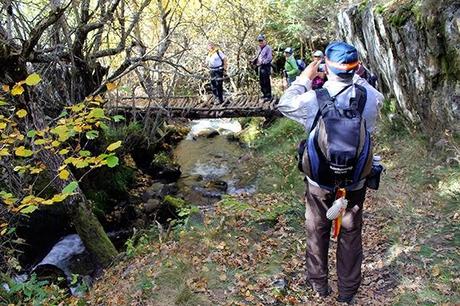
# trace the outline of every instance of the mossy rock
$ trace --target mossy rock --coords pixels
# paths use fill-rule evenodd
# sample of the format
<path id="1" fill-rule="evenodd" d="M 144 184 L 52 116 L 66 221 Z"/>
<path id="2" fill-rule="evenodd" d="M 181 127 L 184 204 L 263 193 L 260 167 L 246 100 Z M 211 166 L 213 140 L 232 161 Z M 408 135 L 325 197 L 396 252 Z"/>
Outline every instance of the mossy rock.
<path id="1" fill-rule="evenodd" d="M 181 209 L 187 207 L 188 205 L 186 201 L 180 198 L 174 197 L 170 195 L 166 195 L 164 198 L 164 202 L 169 205 L 177 209 Z"/>

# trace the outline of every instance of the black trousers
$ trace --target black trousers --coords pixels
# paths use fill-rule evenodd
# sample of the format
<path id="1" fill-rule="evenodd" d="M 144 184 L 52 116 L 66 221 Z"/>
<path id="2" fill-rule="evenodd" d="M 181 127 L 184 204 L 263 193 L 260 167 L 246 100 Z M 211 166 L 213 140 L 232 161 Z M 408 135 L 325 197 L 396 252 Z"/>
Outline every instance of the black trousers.
<path id="1" fill-rule="evenodd" d="M 326 291 L 328 284 L 328 253 L 332 222 L 326 218 L 326 213 L 328 209 L 332 204 L 335 198 L 335 194 L 306 182 L 307 188 L 305 199 L 306 209 L 305 215 L 306 219 L 307 243 L 306 257 L 307 279 L 316 291 Z M 336 259 L 338 282 L 338 290 L 340 296 L 347 297 L 356 294 L 361 282 L 361 266 L 363 258 L 362 241 L 362 214 L 363 204 L 365 199 L 366 187 L 359 190 L 347 192 L 348 206 L 342 220 L 342 224 L 338 240 Z"/>
<path id="2" fill-rule="evenodd" d="M 223 69 L 219 69 L 215 70 L 210 70 L 211 80 L 211 87 L 213 94 L 219 101 L 221 104 L 224 100 L 223 99 L 223 76 L 224 72 Z"/>
<path id="3" fill-rule="evenodd" d="M 265 98 L 270 98 L 271 100 L 271 84 L 270 80 L 271 68 L 271 64 L 264 64 L 259 66 L 259 82 L 264 99 Z"/>

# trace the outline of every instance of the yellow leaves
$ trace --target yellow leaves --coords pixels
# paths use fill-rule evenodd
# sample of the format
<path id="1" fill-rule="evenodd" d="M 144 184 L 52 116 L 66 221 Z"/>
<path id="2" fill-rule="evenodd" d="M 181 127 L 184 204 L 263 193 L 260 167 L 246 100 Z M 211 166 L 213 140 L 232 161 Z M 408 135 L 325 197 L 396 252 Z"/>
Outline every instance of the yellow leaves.
<path id="1" fill-rule="evenodd" d="M 70 151 L 67 149 L 61 149 L 59 152 L 60 155 L 64 155 L 68 153 Z"/>
<path id="2" fill-rule="evenodd" d="M 70 174 L 67 170 L 63 169 L 65 170 L 61 170 L 59 173 L 59 178 L 62 180 L 67 180 Z"/>
<path id="3" fill-rule="evenodd" d="M 18 83 L 16 84 L 15 84 L 13 88 L 10 93 L 12 94 L 10 95 L 17 96 L 15 95 L 20 95 L 24 92 L 24 88 Z"/>
<path id="4" fill-rule="evenodd" d="M 38 84 L 41 80 L 40 76 L 36 73 L 33 73 L 26 78 L 25 83 L 29 86 L 33 86 Z"/>
<path id="5" fill-rule="evenodd" d="M 110 152 L 115 150 L 119 148 L 120 147 L 122 143 L 121 141 L 116 141 L 118 142 L 115 142 L 111 144 L 107 147 L 107 151 L 111 151 Z"/>
<path id="6" fill-rule="evenodd" d="M 37 145 L 42 145 L 47 143 L 49 141 L 45 139 L 38 139 L 34 141 L 34 144 Z"/>
<path id="7" fill-rule="evenodd" d="M 76 104 L 70 107 L 71 111 L 77 113 L 81 111 L 85 108 L 85 104 L 83 103 L 79 103 L 77 104 Z"/>
<path id="8" fill-rule="evenodd" d="M 16 148 L 15 153 L 16 156 L 23 157 L 29 157 L 29 156 L 33 155 L 33 151 L 27 149 L 23 146 L 19 146 L 21 147 Z"/>
<path id="9" fill-rule="evenodd" d="M 65 125 L 60 125 L 51 130 L 52 133 L 57 135 L 59 140 L 59 141 L 63 142 L 70 138 L 69 128 Z"/>
<path id="10" fill-rule="evenodd" d="M 52 199 L 50 200 L 53 202 L 62 202 L 64 200 L 68 197 L 68 194 L 59 193 L 59 194 L 54 195 Z"/>
<path id="11" fill-rule="evenodd" d="M 7 126 L 6 122 L 0 122 L 0 129 L 5 129 Z"/>
<path id="12" fill-rule="evenodd" d="M 23 94 L 24 90 L 23 84 L 24 85 L 25 84 L 29 86 L 34 86 L 38 84 L 41 80 L 40 76 L 36 73 L 33 73 L 26 78 L 26 80 L 22 81 L 16 83 L 10 91 L 10 86 L 5 84 L 2 85 L 2 90 L 6 92 L 9 92 L 11 95 L 16 96 Z"/>
<path id="13" fill-rule="evenodd" d="M 108 91 L 112 91 L 116 89 L 118 86 L 118 85 L 112 82 L 108 82 L 107 84 L 106 82 L 106 86 Z"/>
<path id="14" fill-rule="evenodd" d="M 3 156 L 9 156 L 10 154 L 8 149 L 7 148 L 4 148 L 0 149 L 0 157 Z"/>
<path id="15" fill-rule="evenodd" d="M 17 110 L 16 115 L 20 118 L 22 118 L 26 116 L 27 115 L 27 111 L 23 109 L 22 109 L 18 111 Z"/>

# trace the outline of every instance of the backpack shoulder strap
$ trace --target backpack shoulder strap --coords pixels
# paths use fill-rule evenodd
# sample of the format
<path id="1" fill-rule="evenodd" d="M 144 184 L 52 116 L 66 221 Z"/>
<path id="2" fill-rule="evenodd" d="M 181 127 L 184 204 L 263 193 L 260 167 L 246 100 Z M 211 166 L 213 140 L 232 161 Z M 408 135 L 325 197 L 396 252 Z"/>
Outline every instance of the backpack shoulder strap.
<path id="1" fill-rule="evenodd" d="M 223 66 L 224 64 L 223 58 L 222 58 L 220 54 L 220 50 L 218 50 L 216 51 L 218 58 L 219 56 L 220 62 L 221 60 L 221 65 L 219 67 Z"/>
<path id="2" fill-rule="evenodd" d="M 361 115 L 363 113 L 367 99 L 367 93 L 366 89 L 362 86 L 357 84 L 355 84 L 355 88 L 357 105 L 357 109 Z"/>
<path id="3" fill-rule="evenodd" d="M 312 125 L 310 131 L 314 129 L 315 128 L 322 113 L 327 106 L 333 102 L 327 89 L 323 88 L 318 88 L 320 89 L 315 89 L 316 99 L 317 97 L 318 111 Z"/>

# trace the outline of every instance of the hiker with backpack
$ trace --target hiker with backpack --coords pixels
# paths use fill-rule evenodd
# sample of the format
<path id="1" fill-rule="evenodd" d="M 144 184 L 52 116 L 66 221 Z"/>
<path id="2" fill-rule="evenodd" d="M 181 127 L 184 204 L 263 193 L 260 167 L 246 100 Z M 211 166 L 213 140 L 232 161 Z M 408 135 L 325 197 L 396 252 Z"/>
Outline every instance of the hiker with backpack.
<path id="1" fill-rule="evenodd" d="M 206 61 L 208 68 L 210 72 L 211 80 L 211 87 L 213 95 L 217 99 L 219 103 L 224 103 L 223 94 L 223 83 L 224 75 L 227 70 L 228 63 L 225 55 L 214 43 L 210 42 L 208 45 L 208 55 Z"/>
<path id="2" fill-rule="evenodd" d="M 289 47 L 284 50 L 285 61 L 284 70 L 284 71 L 286 79 L 287 85 L 288 88 L 291 84 L 296 78 L 300 73 L 299 66 L 298 68 L 297 62 L 293 54 L 293 49 Z"/>
<path id="3" fill-rule="evenodd" d="M 307 244 L 306 257 L 307 279 L 309 285 L 319 296 L 326 297 L 332 292 L 328 282 L 328 253 L 331 229 L 334 224 L 334 234 L 337 238 L 337 250 L 338 302 L 351 303 L 361 283 L 361 266 L 363 258 L 362 241 L 362 213 L 366 190 L 366 183 L 372 167 L 372 148 L 370 134 L 374 129 L 379 110 L 383 100 L 383 95 L 354 73 L 359 64 L 357 50 L 352 46 L 343 42 L 333 42 L 326 48 L 326 65 L 325 72 L 328 78 L 323 87 L 312 91 L 312 81 L 318 74 L 319 61 L 312 62 L 284 93 L 277 108 L 286 116 L 302 124 L 309 133 L 307 139 L 299 145 L 299 167 L 305 174 L 306 191 L 305 195 Z"/>
<path id="4" fill-rule="evenodd" d="M 261 88 L 262 94 L 262 99 L 265 101 L 270 101 L 272 98 L 270 74 L 271 76 L 271 63 L 273 58 L 272 53 L 272 48 L 267 44 L 265 36 L 266 35 L 260 34 L 257 38 L 258 43 L 257 54 L 255 58 L 250 62 L 256 69 L 257 73 L 259 77 L 259 83 Z"/>

